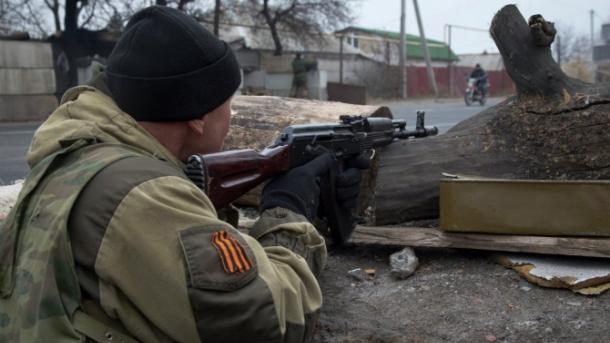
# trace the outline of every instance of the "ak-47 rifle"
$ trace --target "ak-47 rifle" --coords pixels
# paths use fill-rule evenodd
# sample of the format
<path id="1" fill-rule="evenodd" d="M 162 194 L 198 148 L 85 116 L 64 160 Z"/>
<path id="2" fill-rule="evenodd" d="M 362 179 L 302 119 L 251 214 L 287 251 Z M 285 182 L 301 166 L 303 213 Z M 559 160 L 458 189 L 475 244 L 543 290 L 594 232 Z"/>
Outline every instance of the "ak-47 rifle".
<path id="1" fill-rule="evenodd" d="M 336 163 L 327 176 L 320 179 L 321 199 L 321 210 L 328 224 L 334 243 L 341 244 L 349 238 L 355 226 L 355 222 L 350 211 L 340 206 L 336 200 L 335 181 L 338 174 L 344 170 L 349 160 L 372 151 L 376 148 L 386 146 L 399 139 L 418 138 L 436 135 L 439 130 L 435 127 L 425 127 L 424 122 L 424 112 L 418 112 L 415 130 L 406 130 L 406 120 L 394 120 L 386 118 L 354 116 L 340 116 L 340 123 L 295 125 L 286 127 L 274 144 L 259 152 L 252 149 L 234 150 L 204 155 L 192 155 L 188 160 L 185 171 L 188 177 L 206 193 L 217 209 L 222 208 L 261 183 L 280 173 L 309 162 L 322 153 L 329 152 L 335 157 Z"/>

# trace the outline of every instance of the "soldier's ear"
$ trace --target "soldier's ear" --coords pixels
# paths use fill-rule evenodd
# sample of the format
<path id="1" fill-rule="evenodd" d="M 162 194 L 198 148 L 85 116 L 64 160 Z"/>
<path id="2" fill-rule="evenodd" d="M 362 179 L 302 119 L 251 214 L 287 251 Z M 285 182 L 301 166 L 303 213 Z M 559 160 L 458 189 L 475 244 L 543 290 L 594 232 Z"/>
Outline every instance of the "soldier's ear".
<path id="1" fill-rule="evenodd" d="M 187 123 L 188 127 L 193 131 L 199 135 L 203 135 L 203 130 L 205 123 L 205 117 L 201 117 L 203 118 L 189 120 Z"/>

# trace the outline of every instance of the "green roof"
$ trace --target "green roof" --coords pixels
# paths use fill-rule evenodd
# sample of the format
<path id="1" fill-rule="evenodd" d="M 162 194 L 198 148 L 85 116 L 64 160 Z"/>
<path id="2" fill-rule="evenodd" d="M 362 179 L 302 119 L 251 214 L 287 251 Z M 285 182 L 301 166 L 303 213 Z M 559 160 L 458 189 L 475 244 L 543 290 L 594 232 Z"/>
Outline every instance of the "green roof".
<path id="1" fill-rule="evenodd" d="M 449 48 L 444 42 L 430 39 L 426 39 L 431 59 L 434 60 L 447 60 L 449 55 L 453 61 L 460 59 Z M 407 58 L 415 58 L 424 59 L 423 48 L 421 41 L 421 37 L 416 35 L 405 34 L 407 53 Z M 388 31 L 351 26 L 336 32 L 353 32 L 358 31 L 379 36 L 386 39 L 393 40 L 400 40 L 400 33 Z"/>

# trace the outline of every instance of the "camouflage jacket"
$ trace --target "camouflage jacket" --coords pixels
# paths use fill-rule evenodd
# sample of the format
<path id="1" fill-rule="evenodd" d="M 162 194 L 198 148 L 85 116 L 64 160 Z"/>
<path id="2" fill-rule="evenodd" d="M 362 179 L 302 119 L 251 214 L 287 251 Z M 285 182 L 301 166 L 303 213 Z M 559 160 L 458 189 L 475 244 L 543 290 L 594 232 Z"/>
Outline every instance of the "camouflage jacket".
<path id="1" fill-rule="evenodd" d="M 293 77 L 293 83 L 298 86 L 306 86 L 307 82 L 307 72 L 316 68 L 317 66 L 317 61 L 307 60 L 302 58 L 300 59 L 296 58 L 292 61 Z"/>
<path id="2" fill-rule="evenodd" d="M 326 256 L 324 240 L 305 218 L 281 208 L 266 211 L 248 235 L 242 234 L 218 218 L 211 201 L 181 173 L 183 165 L 133 119 L 121 111 L 103 89 L 103 83 L 96 88 L 81 86 L 67 92 L 61 105 L 37 131 L 28 154 L 28 163 L 33 166 L 17 205 L 0 231 L 0 291 L 0 340 L 21 341 L 82 339 L 82 335 L 70 325 L 77 308 L 110 328 L 145 342 L 180 341 L 189 342 L 208 341 L 298 342 L 309 340 L 322 301 L 320 288 L 315 277 L 322 269 Z"/>

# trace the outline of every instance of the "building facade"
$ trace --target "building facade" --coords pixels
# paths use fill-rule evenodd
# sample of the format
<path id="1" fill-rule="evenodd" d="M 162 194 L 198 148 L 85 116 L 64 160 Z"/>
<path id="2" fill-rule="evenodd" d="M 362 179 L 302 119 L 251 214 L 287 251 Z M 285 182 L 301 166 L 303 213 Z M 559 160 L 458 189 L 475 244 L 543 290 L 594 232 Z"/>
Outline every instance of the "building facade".
<path id="1" fill-rule="evenodd" d="M 55 93 L 55 82 L 54 65 L 51 44 L 42 41 L 28 40 L 21 41 L 17 40 L 0 40 L 0 121 L 33 121 L 45 119 L 56 107 L 58 102 Z"/>
<path id="2" fill-rule="evenodd" d="M 594 47 L 593 58 L 596 65 L 596 73 L 595 80 L 598 82 L 606 82 L 610 81 L 610 23 L 602 25 L 601 35 L 604 44 L 600 45 Z"/>

